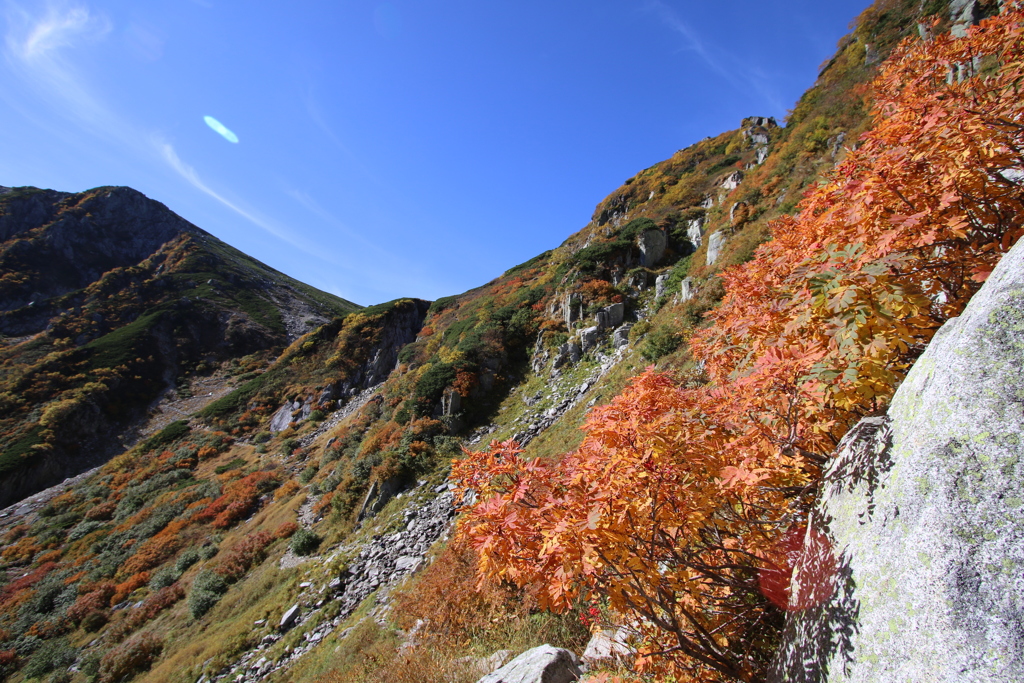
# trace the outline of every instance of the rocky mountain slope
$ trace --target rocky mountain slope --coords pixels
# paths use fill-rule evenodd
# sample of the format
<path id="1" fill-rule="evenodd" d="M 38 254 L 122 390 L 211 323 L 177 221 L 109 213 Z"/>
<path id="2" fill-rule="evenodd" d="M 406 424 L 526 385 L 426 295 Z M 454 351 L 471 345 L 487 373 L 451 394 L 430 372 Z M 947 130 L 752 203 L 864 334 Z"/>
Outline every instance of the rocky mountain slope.
<path id="1" fill-rule="evenodd" d="M 168 208 L 128 188 L 101 188 L 78 194 L 23 188 L 0 188 L 0 473 L 0 505 L 4 505 L 100 463 L 123 448 L 122 443 L 159 397 L 184 386 L 187 378 L 233 361 L 238 374 L 262 368 L 296 336 L 359 307 L 297 282 L 244 255 L 172 213 Z"/>
<path id="2" fill-rule="evenodd" d="M 485 585 L 475 594 L 472 562 L 444 544 L 453 510 L 445 477 L 461 446 L 515 437 L 530 455 L 555 460 L 581 442 L 579 427 L 588 408 L 609 402 L 642 367 L 654 363 L 686 387 L 705 383 L 704 365 L 686 343 L 723 296 L 722 269 L 747 261 L 768 237 L 768 221 L 794 211 L 800 196 L 846 155 L 869 124 L 870 95 L 863 87 L 900 38 L 963 26 L 998 10 L 997 3 L 881 0 L 866 10 L 784 124 L 753 116 L 733 130 L 699 142 L 638 173 L 600 202 L 589 222 L 561 244 L 474 290 L 430 303 L 406 299 L 359 310 L 273 273 L 130 190 L 105 188 L 77 195 L 17 188 L 0 196 L 4 298 L 0 374 L 4 459 L 7 503 L 92 463 L 82 451 L 116 456 L 94 473 L 1 512 L 0 667 L 11 680 L 284 681 L 475 680 L 501 663 L 495 651 L 524 649 L 547 642 L 582 652 L 592 633 L 579 614 L 559 615 L 540 609 L 534 596 L 503 585 Z M 115 441 L 170 386 L 186 389 L 210 377 L 223 378 L 224 393 L 130 447 Z M 133 234 L 127 245 L 78 254 L 68 240 L 92 230 Z M 49 262 L 71 264 L 59 279 L 42 273 Z"/>

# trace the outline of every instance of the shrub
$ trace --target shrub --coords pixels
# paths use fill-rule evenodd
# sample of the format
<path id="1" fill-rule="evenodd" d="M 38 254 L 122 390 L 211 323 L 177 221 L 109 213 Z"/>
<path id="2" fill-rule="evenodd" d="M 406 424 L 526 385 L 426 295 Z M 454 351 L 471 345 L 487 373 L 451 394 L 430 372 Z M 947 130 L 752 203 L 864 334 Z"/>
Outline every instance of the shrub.
<path id="1" fill-rule="evenodd" d="M 149 589 L 156 591 L 165 588 L 175 583 L 181 575 L 175 566 L 167 566 L 154 573 L 149 583 Z"/>
<path id="2" fill-rule="evenodd" d="M 312 554 L 319 546 L 322 540 L 316 533 L 304 528 L 300 528 L 293 534 L 290 546 L 295 555 L 304 556 Z"/>
<path id="3" fill-rule="evenodd" d="M 144 442 L 140 449 L 141 451 L 148 452 L 169 444 L 190 432 L 190 428 L 186 420 L 179 420 L 169 424 L 159 432 L 148 439 Z"/>
<path id="4" fill-rule="evenodd" d="M 93 633 L 97 632 L 107 624 L 109 620 L 109 616 L 107 612 L 98 610 L 87 613 L 81 621 L 81 625 L 84 631 L 88 633 Z"/>
<path id="5" fill-rule="evenodd" d="M 123 582 L 116 586 L 116 590 L 111 601 L 115 604 L 121 602 L 135 591 L 148 583 L 151 577 L 150 572 L 144 571 L 133 575 Z"/>
<path id="6" fill-rule="evenodd" d="M 199 550 L 194 548 L 188 548 L 179 555 L 174 565 L 176 570 L 181 574 L 201 559 L 201 555 Z"/>
<path id="7" fill-rule="evenodd" d="M 143 633 L 129 640 L 108 652 L 100 661 L 98 676 L 100 683 L 115 683 L 131 677 L 140 672 L 147 670 L 162 651 L 163 643 L 158 637 L 151 633 Z"/>
<path id="8" fill-rule="evenodd" d="M 117 502 L 109 499 L 108 501 L 100 504 L 92 508 L 86 512 L 85 517 L 89 520 L 98 520 L 102 521 L 111 519 L 117 507 Z"/>
<path id="9" fill-rule="evenodd" d="M 279 501 L 290 497 L 300 490 L 300 485 L 294 480 L 289 480 L 277 490 L 274 497 L 275 501 Z"/>
<path id="10" fill-rule="evenodd" d="M 326 416 L 323 410 L 316 409 L 311 411 L 307 419 L 312 422 L 320 422 L 324 420 Z"/>
<path id="11" fill-rule="evenodd" d="M 334 491 L 340 482 L 342 478 L 337 472 L 335 472 L 323 480 L 319 485 L 320 492 L 327 493 Z"/>
<path id="12" fill-rule="evenodd" d="M 306 484 L 316 475 L 318 471 L 318 467 L 314 465 L 309 465 L 301 472 L 298 478 L 302 484 Z"/>
<path id="13" fill-rule="evenodd" d="M 212 571 L 204 569 L 197 576 L 192 585 L 193 589 L 204 590 L 219 594 L 223 594 L 227 589 L 227 585 L 223 578 L 218 574 Z"/>
<path id="14" fill-rule="evenodd" d="M 188 605 L 191 616 L 195 619 L 199 619 L 215 606 L 220 599 L 220 595 L 206 591 L 198 591 L 194 590 L 189 596 Z"/>
<path id="15" fill-rule="evenodd" d="M 159 590 L 144 601 L 139 607 L 129 610 L 127 617 L 115 623 L 106 635 L 109 642 L 119 642 L 133 632 L 137 630 L 164 610 L 174 605 L 184 597 L 185 592 L 181 584 L 176 583 Z"/>
<path id="16" fill-rule="evenodd" d="M 291 537 L 299 528 L 295 522 L 286 522 L 281 524 L 275 532 L 275 537 L 282 539 Z"/>
<path id="17" fill-rule="evenodd" d="M 57 638 L 50 640 L 44 641 L 39 648 L 29 659 L 22 671 L 26 678 L 37 678 L 51 671 L 67 668 L 77 660 L 78 653 L 77 649 L 70 646 L 65 638 Z"/>
<path id="18" fill-rule="evenodd" d="M 12 649 L 0 651 L 0 675 L 6 675 L 13 672 L 18 663 L 18 655 L 16 650 Z"/>
<path id="19" fill-rule="evenodd" d="M 670 353 L 676 350 L 680 343 L 680 337 L 677 331 L 668 325 L 663 324 L 655 328 L 650 332 L 640 350 L 642 356 L 649 361 L 653 362 Z"/>
<path id="20" fill-rule="evenodd" d="M 251 567 L 265 559 L 266 555 L 265 549 L 275 538 L 267 531 L 260 531 L 248 535 L 236 544 L 219 564 L 214 571 L 229 582 L 234 582 L 241 578 Z"/>
<path id="21" fill-rule="evenodd" d="M 94 590 L 84 595 L 80 596 L 67 612 L 67 617 L 73 623 L 82 623 L 88 615 L 99 612 L 103 614 L 110 605 L 110 600 L 114 595 L 116 591 L 114 584 L 108 582 L 101 584 Z"/>
<path id="22" fill-rule="evenodd" d="M 211 559 L 216 556 L 219 550 L 218 546 L 215 544 L 209 544 L 204 546 L 200 550 L 200 554 L 203 559 Z"/>
<path id="23" fill-rule="evenodd" d="M 241 458 L 234 458 L 233 460 L 225 464 L 219 466 L 215 468 L 215 474 L 223 474 L 227 471 L 245 466 L 247 464 L 245 460 Z"/>
<path id="24" fill-rule="evenodd" d="M 278 486 L 279 481 L 277 472 L 258 471 L 226 485 L 224 493 L 194 517 L 199 521 L 213 520 L 211 526 L 221 529 L 229 527 L 249 514 L 256 506 L 262 493 L 269 492 Z"/>
<path id="25" fill-rule="evenodd" d="M 213 608 L 227 589 L 227 585 L 223 577 L 209 570 L 204 570 L 196 578 L 192 585 L 192 589 L 189 595 L 188 604 L 190 613 L 194 619 L 200 618 Z"/>

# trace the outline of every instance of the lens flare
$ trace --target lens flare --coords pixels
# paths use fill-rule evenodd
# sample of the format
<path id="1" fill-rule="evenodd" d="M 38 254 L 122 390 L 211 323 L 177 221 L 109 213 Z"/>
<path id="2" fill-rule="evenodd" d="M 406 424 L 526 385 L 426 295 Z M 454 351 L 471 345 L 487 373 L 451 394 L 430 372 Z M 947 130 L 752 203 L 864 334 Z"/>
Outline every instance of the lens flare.
<path id="1" fill-rule="evenodd" d="M 229 129 L 212 116 L 204 116 L 205 123 L 212 129 L 230 142 L 234 143 L 238 143 L 239 141 L 238 137 Z"/>

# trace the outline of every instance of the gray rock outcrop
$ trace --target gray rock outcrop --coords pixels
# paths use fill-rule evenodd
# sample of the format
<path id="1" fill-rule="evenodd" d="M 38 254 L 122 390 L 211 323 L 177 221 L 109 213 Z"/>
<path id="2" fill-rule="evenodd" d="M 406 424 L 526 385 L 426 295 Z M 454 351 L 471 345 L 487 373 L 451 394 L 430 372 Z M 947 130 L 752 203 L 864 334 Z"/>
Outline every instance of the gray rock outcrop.
<path id="1" fill-rule="evenodd" d="M 585 352 L 591 348 L 595 347 L 599 343 L 600 337 L 600 327 L 596 326 L 592 326 L 579 331 L 580 344 L 583 352 Z"/>
<path id="2" fill-rule="evenodd" d="M 625 311 L 625 305 L 622 303 L 614 303 L 598 311 L 595 318 L 598 327 L 602 329 L 606 329 L 619 326 L 623 322 Z"/>
<path id="3" fill-rule="evenodd" d="M 681 302 L 685 302 L 691 300 L 696 294 L 696 286 L 692 277 L 688 277 L 683 279 L 681 284 L 680 299 Z"/>
<path id="4" fill-rule="evenodd" d="M 694 249 L 698 248 L 702 243 L 702 230 L 704 222 L 704 218 L 695 218 L 687 222 L 687 239 L 692 244 Z"/>
<path id="5" fill-rule="evenodd" d="M 478 683 L 570 683 L 579 679 L 582 673 L 577 663 L 577 656 L 570 651 L 546 644 L 527 650 L 496 671 L 479 679 Z"/>
<path id="6" fill-rule="evenodd" d="M 728 238 L 724 231 L 718 231 L 711 235 L 709 239 L 706 257 L 706 265 L 710 266 L 718 259 L 722 247 Z"/>
<path id="7" fill-rule="evenodd" d="M 577 294 L 567 294 L 563 305 L 564 319 L 567 328 L 571 329 L 574 322 L 582 317 L 582 298 Z"/>
<path id="8" fill-rule="evenodd" d="M 806 607 L 790 614 L 774 680 L 788 683 L 908 681 L 963 682 L 1024 681 L 1024 440 L 1024 242 L 1007 254 L 959 318 L 951 319 L 941 328 L 896 393 L 886 416 L 864 420 L 846 436 L 826 473 L 810 526 L 828 534 L 837 571 L 824 579 L 822 568 L 832 562 L 819 542 L 805 551 L 795 573 L 791 605 Z"/>
<path id="9" fill-rule="evenodd" d="M 721 189 L 727 191 L 731 191 L 737 188 L 743 180 L 743 174 L 741 171 L 737 170 L 725 177 L 720 184 Z"/>
<path id="10" fill-rule="evenodd" d="M 582 349 L 578 344 L 571 342 L 566 342 L 559 347 L 554 359 L 553 368 L 558 369 L 567 363 L 574 364 L 580 360 L 582 356 Z"/>
<path id="11" fill-rule="evenodd" d="M 638 238 L 639 247 L 641 254 L 641 265 L 647 267 L 653 267 L 662 259 L 667 245 L 667 238 L 665 234 L 662 230 L 645 230 Z"/>
<path id="12" fill-rule="evenodd" d="M 742 121 L 742 134 L 749 146 L 755 150 L 756 154 L 755 161 L 746 167 L 751 168 L 764 162 L 769 153 L 768 148 L 770 140 L 770 132 L 779 126 L 773 117 L 748 117 Z"/>
<path id="13" fill-rule="evenodd" d="M 663 273 L 656 278 L 656 283 L 655 298 L 661 298 L 665 293 L 667 284 L 670 274 L 668 273 Z"/>
<path id="14" fill-rule="evenodd" d="M 618 660 L 626 659 L 632 656 L 633 652 L 628 643 L 630 631 L 624 627 L 617 628 L 604 628 L 593 635 L 588 643 L 582 656 L 582 661 L 589 665 L 602 664 L 610 664 Z"/>
<path id="15" fill-rule="evenodd" d="M 629 345 L 629 333 L 633 326 L 633 323 L 626 323 L 617 328 L 613 333 L 612 340 L 613 348 L 618 349 L 625 347 Z"/>
<path id="16" fill-rule="evenodd" d="M 286 631 L 292 627 L 299 615 L 301 611 L 300 605 L 296 604 L 286 610 L 284 614 L 283 614 L 278 627 L 281 632 Z"/>
<path id="17" fill-rule="evenodd" d="M 426 301 L 408 300 L 397 305 L 387 312 L 381 329 L 379 339 L 371 349 L 364 362 L 347 375 L 345 379 L 334 383 L 321 390 L 321 404 L 324 397 L 338 398 L 343 402 L 384 381 L 398 364 L 398 353 L 405 345 L 414 341 L 423 324 L 429 305 Z M 286 401 L 273 415 L 268 428 L 273 434 L 286 429 L 291 423 L 304 421 L 314 409 L 313 395 L 300 400 Z"/>
<path id="18" fill-rule="evenodd" d="M 980 10 L 977 0 L 951 0 L 949 7 L 950 13 L 950 20 L 952 23 L 951 32 L 954 37 L 964 37 L 967 33 L 967 28 L 977 23 L 980 19 Z"/>

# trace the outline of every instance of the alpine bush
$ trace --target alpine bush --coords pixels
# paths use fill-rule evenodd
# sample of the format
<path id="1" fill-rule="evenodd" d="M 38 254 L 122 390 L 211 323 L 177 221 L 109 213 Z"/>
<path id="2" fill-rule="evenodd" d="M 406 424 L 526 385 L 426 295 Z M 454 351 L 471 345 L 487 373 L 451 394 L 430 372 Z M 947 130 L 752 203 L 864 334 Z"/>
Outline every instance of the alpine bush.
<path id="1" fill-rule="evenodd" d="M 299 528 L 292 536 L 290 547 L 295 554 L 301 556 L 311 555 L 319 546 L 322 541 L 321 537 L 309 530 L 304 528 Z"/>

